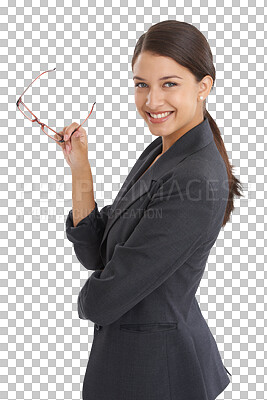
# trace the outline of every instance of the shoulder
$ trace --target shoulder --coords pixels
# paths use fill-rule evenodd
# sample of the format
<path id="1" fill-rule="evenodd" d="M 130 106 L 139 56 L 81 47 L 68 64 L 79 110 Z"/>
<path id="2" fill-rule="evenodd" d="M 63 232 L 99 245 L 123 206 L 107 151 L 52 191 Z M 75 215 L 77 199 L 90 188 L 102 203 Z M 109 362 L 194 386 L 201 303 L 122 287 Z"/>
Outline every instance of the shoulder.
<path id="1" fill-rule="evenodd" d="M 157 182 L 154 189 L 154 193 L 152 197 L 152 201 L 169 201 L 178 206 L 181 202 L 200 207 L 208 207 L 211 212 L 213 208 L 215 198 L 213 186 L 207 177 L 198 171 L 186 170 L 177 168 Z"/>
<path id="2" fill-rule="evenodd" d="M 172 185 L 176 184 L 183 189 L 191 187 L 192 189 L 200 187 L 202 190 L 206 190 L 212 193 L 216 193 L 216 197 L 223 198 L 228 197 L 229 190 L 228 177 L 225 164 L 220 154 L 217 149 L 213 149 L 213 144 L 216 148 L 216 144 L 211 143 L 212 149 L 207 149 L 209 146 L 198 152 L 191 155 L 180 162 L 170 171 L 161 178 L 160 184 Z"/>
<path id="3" fill-rule="evenodd" d="M 191 157 L 187 157 L 186 159 L 180 162 L 173 168 L 166 173 L 157 181 L 158 185 L 156 186 L 163 186 L 167 187 L 176 185 L 183 188 L 194 183 L 197 186 L 206 186 L 209 182 L 210 174 L 204 159 L 200 159 L 202 158 L 196 159 Z"/>

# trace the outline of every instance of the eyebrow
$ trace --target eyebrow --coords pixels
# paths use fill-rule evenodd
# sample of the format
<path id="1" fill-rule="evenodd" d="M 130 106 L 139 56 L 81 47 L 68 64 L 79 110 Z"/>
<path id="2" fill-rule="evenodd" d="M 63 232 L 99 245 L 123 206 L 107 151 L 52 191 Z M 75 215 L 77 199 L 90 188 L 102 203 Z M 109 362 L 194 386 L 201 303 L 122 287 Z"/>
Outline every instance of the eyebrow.
<path id="1" fill-rule="evenodd" d="M 184 79 L 180 77 L 175 75 L 171 75 L 173 76 L 165 76 L 159 79 L 159 80 L 163 80 L 171 78 L 173 78 Z M 135 77 L 134 75 L 133 80 L 136 79 L 145 81 L 147 80 L 140 77 L 136 76 Z"/>

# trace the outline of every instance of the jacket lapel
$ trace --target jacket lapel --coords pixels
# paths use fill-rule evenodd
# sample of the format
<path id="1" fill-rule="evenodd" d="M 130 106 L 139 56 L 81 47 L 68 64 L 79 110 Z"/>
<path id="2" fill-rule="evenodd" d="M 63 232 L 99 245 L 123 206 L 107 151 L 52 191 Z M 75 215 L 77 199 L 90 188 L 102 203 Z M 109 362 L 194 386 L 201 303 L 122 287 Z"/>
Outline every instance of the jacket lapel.
<path id="1" fill-rule="evenodd" d="M 112 204 L 107 223 L 100 247 L 100 251 L 102 251 L 102 247 L 109 231 L 112 226 L 120 216 L 126 210 L 140 197 L 149 192 L 152 182 L 160 180 L 162 176 L 174 169 L 176 165 L 192 154 L 209 144 L 213 140 L 213 133 L 210 127 L 207 117 L 204 117 L 204 121 L 187 132 L 180 138 L 146 171 L 153 161 L 162 151 L 162 137 L 160 136 L 151 143 L 144 151 L 139 158 L 130 172 L 123 185 Z M 145 170 L 146 172 L 141 176 Z"/>
<path id="2" fill-rule="evenodd" d="M 139 158 L 138 160 L 130 172 L 117 196 L 116 197 L 111 207 L 111 215 L 115 210 L 120 203 L 120 209 L 122 201 L 125 204 L 127 209 L 132 203 L 125 203 L 125 201 L 130 201 L 129 194 L 134 195 L 133 201 L 134 201 L 143 194 L 147 192 L 150 188 L 152 175 L 150 173 L 151 169 L 149 169 L 142 178 L 141 181 L 139 178 L 143 173 L 151 164 L 156 157 L 161 151 L 161 141 L 161 137 L 153 141 L 153 148 L 145 158 Z M 141 190 L 141 192 L 138 191 Z"/>

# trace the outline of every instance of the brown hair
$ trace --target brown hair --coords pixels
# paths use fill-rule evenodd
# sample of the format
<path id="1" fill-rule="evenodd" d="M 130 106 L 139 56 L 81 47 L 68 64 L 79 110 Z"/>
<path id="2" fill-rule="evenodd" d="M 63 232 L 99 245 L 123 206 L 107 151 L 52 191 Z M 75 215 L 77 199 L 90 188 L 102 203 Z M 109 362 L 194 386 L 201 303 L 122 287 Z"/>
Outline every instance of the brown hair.
<path id="1" fill-rule="evenodd" d="M 189 70 L 195 77 L 198 83 L 207 75 L 211 76 L 213 80 L 212 90 L 214 85 L 216 74 L 215 68 L 213 64 L 213 56 L 208 42 L 203 34 L 194 26 L 188 23 L 174 20 L 166 20 L 151 26 L 146 33 L 142 34 L 135 47 L 132 59 L 132 69 L 140 53 L 146 51 L 153 54 L 172 58 L 178 63 Z M 239 192 L 243 191 L 241 183 L 232 173 L 233 166 L 230 162 L 217 124 L 206 109 L 206 98 L 203 102 L 203 115 L 207 117 L 212 130 L 215 143 L 225 164 L 228 176 L 229 192 L 228 201 L 222 227 L 224 227 L 229 220 L 230 216 L 234 209 L 234 196 L 245 196 Z"/>

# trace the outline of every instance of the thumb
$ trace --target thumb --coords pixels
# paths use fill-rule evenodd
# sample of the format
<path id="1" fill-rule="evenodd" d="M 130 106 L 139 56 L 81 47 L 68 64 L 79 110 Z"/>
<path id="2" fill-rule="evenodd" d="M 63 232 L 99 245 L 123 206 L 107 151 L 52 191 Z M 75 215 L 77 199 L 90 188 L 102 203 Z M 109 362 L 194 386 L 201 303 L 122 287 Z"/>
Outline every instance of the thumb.
<path id="1" fill-rule="evenodd" d="M 82 133 L 78 130 L 71 133 L 67 133 L 69 134 L 65 133 L 64 135 L 64 139 L 67 143 L 67 141 L 72 139 L 75 138 L 79 137 L 79 133 L 80 134 Z"/>
<path id="2" fill-rule="evenodd" d="M 81 137 L 82 135 L 83 134 L 79 131 L 75 131 L 71 136 L 71 139 L 77 139 Z"/>
<path id="3" fill-rule="evenodd" d="M 78 130 L 79 131 L 75 131 L 71 136 L 71 140 L 74 145 L 82 143 L 86 143 L 87 137 L 86 139 L 86 134 L 85 134 L 82 132 Z"/>

